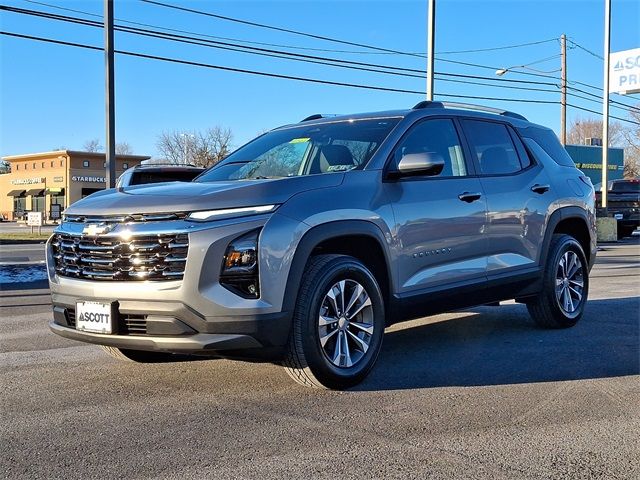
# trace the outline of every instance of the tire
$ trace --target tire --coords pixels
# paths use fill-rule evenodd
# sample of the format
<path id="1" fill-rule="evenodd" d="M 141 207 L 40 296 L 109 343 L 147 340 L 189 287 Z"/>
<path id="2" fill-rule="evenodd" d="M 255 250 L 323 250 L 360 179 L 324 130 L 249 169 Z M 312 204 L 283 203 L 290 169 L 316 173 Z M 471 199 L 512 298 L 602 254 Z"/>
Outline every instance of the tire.
<path id="1" fill-rule="evenodd" d="M 582 247 L 576 239 L 569 235 L 563 234 L 554 234 L 550 243 L 543 279 L 543 285 L 541 293 L 527 303 L 529 313 L 538 326 L 545 328 L 565 328 L 574 326 L 582 317 L 588 296 L 589 278 L 589 268 Z M 568 271 L 564 265 L 569 265 Z"/>
<path id="2" fill-rule="evenodd" d="M 123 361 L 141 363 L 154 363 L 171 362 L 173 358 L 172 354 L 164 352 L 142 351 L 138 350 L 122 349 L 119 348 L 101 345 L 102 349 L 111 356 L 119 360 Z"/>
<path id="3" fill-rule="evenodd" d="M 350 256 L 338 255 L 319 255 L 311 258 L 305 269 L 295 306 L 292 329 L 289 340 L 288 349 L 283 364 L 288 374 L 299 384 L 314 388 L 345 389 L 356 385 L 364 379 L 375 364 L 381 347 L 385 324 L 384 301 L 375 277 L 360 261 Z"/>

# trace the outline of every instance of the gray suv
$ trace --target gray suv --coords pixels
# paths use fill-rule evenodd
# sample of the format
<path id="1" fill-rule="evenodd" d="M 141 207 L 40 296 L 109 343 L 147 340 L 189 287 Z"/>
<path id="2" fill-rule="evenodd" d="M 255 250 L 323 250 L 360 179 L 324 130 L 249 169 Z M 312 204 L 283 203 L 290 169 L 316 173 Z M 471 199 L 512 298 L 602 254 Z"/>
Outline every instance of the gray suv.
<path id="1" fill-rule="evenodd" d="M 393 323 L 432 314 L 511 299 L 526 305 L 534 321 L 545 328 L 572 327 L 583 316 L 596 249 L 593 185 L 574 165 L 552 131 L 511 112 L 469 105 L 423 102 L 408 110 L 329 117 L 315 115 L 269 132 L 243 146 L 190 183 L 168 183 L 107 190 L 90 196 L 69 207 L 47 246 L 47 262 L 53 307 L 52 331 L 64 337 L 101 345 L 115 357 L 141 362 L 169 361 L 180 354 L 280 361 L 294 380 L 311 387 L 348 388 L 363 380 L 373 366 L 380 351 L 385 328 Z"/>

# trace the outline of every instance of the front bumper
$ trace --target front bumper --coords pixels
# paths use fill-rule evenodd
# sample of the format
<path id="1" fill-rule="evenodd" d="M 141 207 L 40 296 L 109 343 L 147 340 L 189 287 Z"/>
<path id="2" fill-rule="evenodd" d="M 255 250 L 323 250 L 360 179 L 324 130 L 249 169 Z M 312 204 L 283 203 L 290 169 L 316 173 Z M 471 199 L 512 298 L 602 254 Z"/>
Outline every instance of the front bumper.
<path id="1" fill-rule="evenodd" d="M 147 235 L 158 230 L 185 233 L 189 235 L 189 248 L 183 279 L 158 281 L 114 281 L 78 279 L 56 274 L 51 246 L 47 245 L 47 261 L 54 316 L 50 326 L 54 333 L 74 340 L 136 350 L 152 350 L 186 354 L 218 354 L 244 357 L 243 352 L 249 353 L 248 357 L 271 357 L 279 354 L 287 343 L 292 313 L 283 310 L 282 299 L 283 282 L 264 281 L 263 273 L 268 273 L 267 265 L 260 264 L 262 289 L 260 299 L 244 299 L 219 284 L 219 272 L 224 253 L 230 241 L 247 232 L 265 226 L 268 216 L 240 221 L 190 224 L 185 232 L 185 222 L 164 222 L 157 226 L 150 224 L 125 226 L 129 235 Z M 115 303 L 117 307 L 116 329 L 113 335 L 96 334 L 78 331 L 70 318 L 75 316 L 76 304 L 82 301 L 97 301 Z M 127 324 L 132 321 L 136 322 L 136 329 L 127 329 Z M 269 258 L 270 266 L 276 263 L 266 253 L 262 258 Z M 111 234 L 118 235 L 118 228 Z"/>

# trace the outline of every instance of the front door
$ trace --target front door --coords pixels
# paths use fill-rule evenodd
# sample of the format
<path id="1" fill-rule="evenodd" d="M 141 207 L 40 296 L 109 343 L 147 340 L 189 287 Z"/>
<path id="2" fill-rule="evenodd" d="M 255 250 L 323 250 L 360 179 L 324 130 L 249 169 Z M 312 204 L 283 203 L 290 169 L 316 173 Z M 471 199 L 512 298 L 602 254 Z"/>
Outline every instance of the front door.
<path id="1" fill-rule="evenodd" d="M 487 248 L 484 233 L 486 217 L 486 202 L 479 179 L 473 175 L 473 166 L 466 161 L 457 127 L 452 119 L 431 117 L 414 125 L 399 143 L 395 150 L 393 161 L 397 162 L 406 154 L 427 152 L 443 158 L 445 165 L 442 172 L 435 176 L 414 176 L 386 182 L 385 187 L 391 200 L 395 218 L 394 233 L 398 247 L 397 257 L 399 288 L 398 295 L 408 296 L 434 289 L 444 289 L 462 284 L 478 283 L 484 285 L 486 277 L 486 256 Z"/>

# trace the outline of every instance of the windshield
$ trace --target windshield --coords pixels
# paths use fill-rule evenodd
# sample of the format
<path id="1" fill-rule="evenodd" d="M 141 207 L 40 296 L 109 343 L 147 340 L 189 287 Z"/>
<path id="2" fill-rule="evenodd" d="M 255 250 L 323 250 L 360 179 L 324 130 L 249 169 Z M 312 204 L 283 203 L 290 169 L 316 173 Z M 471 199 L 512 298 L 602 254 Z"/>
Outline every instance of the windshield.
<path id="1" fill-rule="evenodd" d="M 242 180 L 287 177 L 326 173 L 343 172 L 363 167 L 401 118 L 379 118 L 375 119 L 351 120 L 311 125 L 299 125 L 270 132 L 258 138 L 237 150 L 219 164 L 197 178 L 196 182 L 205 182 L 225 180 Z"/>

